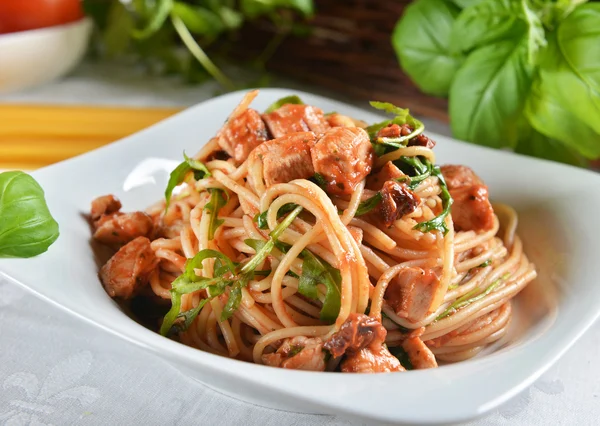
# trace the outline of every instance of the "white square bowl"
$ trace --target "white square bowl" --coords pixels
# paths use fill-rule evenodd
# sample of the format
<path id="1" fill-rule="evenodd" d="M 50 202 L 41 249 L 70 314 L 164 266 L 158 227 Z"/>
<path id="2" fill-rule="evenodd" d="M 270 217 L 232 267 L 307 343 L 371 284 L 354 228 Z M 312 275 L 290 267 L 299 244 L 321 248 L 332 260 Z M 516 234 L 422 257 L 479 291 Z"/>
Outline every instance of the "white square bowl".
<path id="1" fill-rule="evenodd" d="M 524 389 L 553 364 L 590 326 L 600 314 L 600 233 L 597 216 L 600 211 L 600 176 L 585 170 L 463 143 L 427 132 L 439 143 L 435 149 L 439 164 L 456 163 L 470 165 L 489 185 L 492 199 L 513 205 L 520 215 L 519 231 L 530 259 L 537 265 L 539 277 L 517 297 L 511 329 L 506 337 L 475 359 L 435 369 L 397 373 L 362 375 L 292 371 L 262 366 L 221 357 L 179 344 L 143 327 L 128 317 L 104 291 L 97 277 L 98 268 L 90 244 L 90 230 L 85 217 L 92 199 L 111 192 L 121 198 L 125 210 L 142 209 L 161 198 L 171 169 L 182 159 L 182 151 L 194 153 L 214 134 L 243 95 L 240 91 L 207 101 L 119 142 L 33 173 L 45 190 L 50 209 L 60 225 L 61 236 L 47 253 L 32 259 L 0 259 L 0 271 L 10 279 L 76 316 L 155 353 L 192 377 L 211 387 L 240 399 L 276 408 L 341 415 L 368 422 L 377 421 L 411 424 L 430 424 L 462 421 L 482 415 Z M 299 93 L 305 102 L 371 122 L 382 119 L 378 115 L 311 94 Z M 261 110 L 278 98 L 289 95 L 290 90 L 264 89 L 253 106 Z"/>

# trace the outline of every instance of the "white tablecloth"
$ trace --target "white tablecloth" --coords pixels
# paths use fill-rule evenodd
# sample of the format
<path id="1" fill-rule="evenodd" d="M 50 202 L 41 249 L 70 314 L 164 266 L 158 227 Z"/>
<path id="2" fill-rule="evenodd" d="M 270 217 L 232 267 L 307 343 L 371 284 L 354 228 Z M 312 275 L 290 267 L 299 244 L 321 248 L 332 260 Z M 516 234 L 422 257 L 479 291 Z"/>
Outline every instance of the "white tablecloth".
<path id="1" fill-rule="evenodd" d="M 0 424 L 9 426 L 55 424 L 101 425 L 134 424 L 157 425 L 219 424 L 226 425 L 351 425 L 351 420 L 328 416 L 306 415 L 266 409 L 232 399 L 208 389 L 189 379 L 161 360 L 130 344 L 91 326 L 34 297 L 21 288 L 0 279 Z M 469 425 L 600 425 L 600 324 L 596 324 L 572 349 L 531 387 L 499 409 Z M 0 102 L 79 103 L 112 105 L 165 106 L 194 104 L 215 94 L 216 87 L 212 84 L 192 88 L 176 84 L 172 80 L 141 78 L 137 71 L 87 65 L 65 80 L 17 94 L 0 97 Z M 429 128 L 444 133 L 449 132 L 441 123 L 427 123 Z"/>

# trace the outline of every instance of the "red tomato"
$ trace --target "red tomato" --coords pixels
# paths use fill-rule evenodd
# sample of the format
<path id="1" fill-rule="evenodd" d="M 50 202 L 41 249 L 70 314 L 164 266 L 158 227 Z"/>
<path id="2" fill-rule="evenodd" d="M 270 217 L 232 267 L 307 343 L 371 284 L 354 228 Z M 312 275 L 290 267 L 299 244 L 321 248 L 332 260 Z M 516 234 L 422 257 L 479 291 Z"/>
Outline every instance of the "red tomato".
<path id="1" fill-rule="evenodd" d="M 0 34 L 41 28 L 59 25 L 79 20 L 84 16 L 80 0 L 0 0 Z"/>

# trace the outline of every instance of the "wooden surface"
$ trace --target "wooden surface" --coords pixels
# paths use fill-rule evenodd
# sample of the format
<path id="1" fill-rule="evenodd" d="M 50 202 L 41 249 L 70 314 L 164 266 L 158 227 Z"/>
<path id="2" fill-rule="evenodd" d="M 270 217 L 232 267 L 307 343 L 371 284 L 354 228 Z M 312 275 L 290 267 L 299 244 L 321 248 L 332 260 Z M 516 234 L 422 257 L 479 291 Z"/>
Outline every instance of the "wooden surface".
<path id="1" fill-rule="evenodd" d="M 151 125 L 179 111 L 175 108 L 115 108 L 79 106 L 33 105 L 20 105 L 0 104 L 0 169 L 9 169 L 32 170 L 84 153 L 127 136 Z"/>

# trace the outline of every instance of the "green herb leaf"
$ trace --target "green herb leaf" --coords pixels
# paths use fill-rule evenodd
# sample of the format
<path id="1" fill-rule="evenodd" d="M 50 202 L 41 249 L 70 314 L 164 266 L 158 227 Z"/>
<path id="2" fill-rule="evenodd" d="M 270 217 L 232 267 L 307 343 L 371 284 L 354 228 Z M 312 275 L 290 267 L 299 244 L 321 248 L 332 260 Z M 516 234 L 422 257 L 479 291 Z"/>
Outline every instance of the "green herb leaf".
<path id="1" fill-rule="evenodd" d="M 444 0 L 417 0 L 409 5 L 405 10 L 404 14 L 397 24 L 392 36 L 393 47 L 403 69 L 423 92 L 438 96 L 447 96 L 452 80 L 463 60 L 462 55 L 451 53 L 449 47 L 451 30 L 454 22 L 460 11 L 458 7 Z"/>
<path id="2" fill-rule="evenodd" d="M 204 7 L 194 6 L 180 2 L 175 2 L 172 7 L 171 14 L 180 18 L 190 32 L 204 36 L 216 36 L 225 30 L 225 27 L 218 15 L 212 11 Z"/>
<path id="3" fill-rule="evenodd" d="M 154 8 L 151 12 L 151 15 L 149 20 L 144 28 L 134 30 L 132 34 L 135 38 L 144 39 L 149 37 L 158 31 L 159 31 L 169 16 L 173 6 L 173 0 L 157 0 Z"/>
<path id="4" fill-rule="evenodd" d="M 165 201 L 166 199 L 165 211 L 168 211 L 172 193 L 176 186 L 177 186 L 183 182 L 190 171 L 195 171 L 194 176 L 197 181 L 205 177 L 210 177 L 211 174 L 204 164 L 199 161 L 190 158 L 184 153 L 184 161 L 180 164 L 170 173 L 170 177 L 165 192 Z"/>
<path id="5" fill-rule="evenodd" d="M 297 96 L 296 95 L 292 95 L 280 99 L 271 104 L 265 111 L 265 114 L 268 114 L 274 111 L 287 104 L 291 104 L 302 105 L 304 104 L 302 100 Z"/>
<path id="6" fill-rule="evenodd" d="M 266 211 L 259 214 L 254 218 L 257 223 L 259 229 L 268 229 L 267 215 L 268 211 Z M 280 207 L 277 213 L 277 219 L 281 218 L 284 214 L 288 213 L 296 208 L 298 204 L 288 203 Z"/>
<path id="7" fill-rule="evenodd" d="M 523 37 L 518 40 L 505 41 L 482 47 L 471 53 L 454 78 L 450 92 L 449 110 L 451 119 L 451 126 L 454 136 L 461 139 L 493 147 L 515 146 L 518 139 L 517 122 L 523 108 L 524 99 L 522 94 L 527 92 L 531 84 L 533 69 L 528 58 L 528 39 Z"/>
<path id="8" fill-rule="evenodd" d="M 46 203 L 43 190 L 33 177 L 21 171 L 0 172 L 0 257 L 11 257 L 28 258 L 44 253 L 55 242 L 59 235 L 58 223 L 53 218 Z"/>
<path id="9" fill-rule="evenodd" d="M 214 239 L 214 235 L 216 230 L 225 220 L 218 219 L 218 215 L 220 208 L 224 206 L 227 202 L 226 197 L 223 190 L 215 188 L 208 189 L 211 194 L 211 198 L 209 202 L 205 205 L 204 209 L 210 216 L 208 235 L 208 240 Z"/>
<path id="10" fill-rule="evenodd" d="M 392 150 L 405 146 L 409 140 L 418 135 L 424 130 L 424 123 L 411 116 L 408 109 L 398 107 L 390 103 L 384 102 L 371 101 L 370 104 L 373 108 L 397 115 L 393 119 L 374 124 L 365 129 L 376 149 L 379 143 L 393 148 Z M 395 124 L 402 125 L 407 124 L 414 130 L 408 135 L 395 138 L 380 138 L 376 136 L 377 132 L 390 124 Z M 379 155 L 382 153 L 375 152 Z"/>
<path id="11" fill-rule="evenodd" d="M 525 109 L 525 113 L 531 124 L 537 131 L 553 139 L 559 140 L 569 148 L 590 159 L 594 159 L 600 157 L 600 122 L 597 118 L 600 113 L 600 45 L 598 35 L 600 24 L 600 3 L 581 5 L 571 13 L 559 26 L 555 34 L 551 34 L 548 45 L 541 55 L 539 72 L 533 84 Z"/>
<path id="12" fill-rule="evenodd" d="M 327 186 L 327 181 L 323 175 L 319 173 L 315 173 L 313 176 L 313 178 L 315 182 L 321 189 L 325 190 Z"/>
<path id="13" fill-rule="evenodd" d="M 308 250 L 303 250 L 302 274 L 299 280 L 298 292 L 303 295 L 316 300 L 318 296 L 317 284 L 324 284 L 326 287 L 326 293 L 322 308 L 320 315 L 321 320 L 328 322 L 334 322 L 338 316 L 341 304 L 341 296 L 340 292 L 341 278 L 340 272 L 323 260 L 318 258 Z"/>
<path id="14" fill-rule="evenodd" d="M 450 45 L 454 51 L 468 52 L 480 47 L 501 41 L 519 39 L 525 36 L 529 38 L 531 59 L 539 47 L 545 44 L 544 31 L 541 22 L 529 8 L 527 2 L 523 1 L 503 0 L 483 0 L 464 10 L 458 17 L 453 26 Z"/>
<path id="15" fill-rule="evenodd" d="M 231 287 L 227 302 L 222 311 L 221 317 L 221 321 L 225 321 L 230 318 L 233 314 L 239 307 L 242 297 L 242 288 L 247 286 L 251 278 L 251 274 L 246 274 L 248 275 L 244 275 Z"/>
<path id="16" fill-rule="evenodd" d="M 305 16 L 310 16 L 314 13 L 313 0 L 241 0 L 240 6 L 244 14 L 246 14 L 249 18 L 253 19 L 263 15 L 266 15 L 278 9 L 285 8 L 298 11 Z"/>
<path id="17" fill-rule="evenodd" d="M 369 212 L 378 206 L 382 199 L 382 195 L 379 191 L 375 195 L 365 200 L 360 203 L 354 216 L 360 216 L 365 214 Z"/>
<path id="18" fill-rule="evenodd" d="M 449 230 L 445 222 L 446 217 L 451 213 L 451 206 L 453 202 L 452 198 L 449 192 L 444 178 L 439 167 L 437 166 L 432 166 L 431 172 L 434 176 L 438 177 L 441 190 L 440 196 L 442 203 L 443 210 L 440 214 L 431 220 L 419 223 L 412 228 L 425 233 L 426 232 L 438 231 L 445 235 Z"/>

